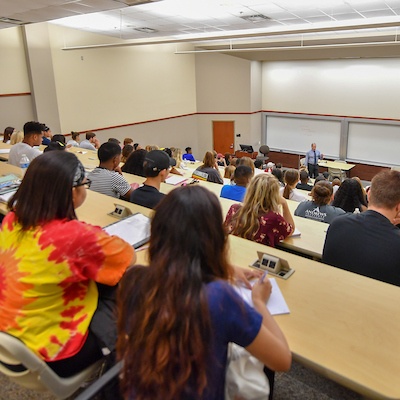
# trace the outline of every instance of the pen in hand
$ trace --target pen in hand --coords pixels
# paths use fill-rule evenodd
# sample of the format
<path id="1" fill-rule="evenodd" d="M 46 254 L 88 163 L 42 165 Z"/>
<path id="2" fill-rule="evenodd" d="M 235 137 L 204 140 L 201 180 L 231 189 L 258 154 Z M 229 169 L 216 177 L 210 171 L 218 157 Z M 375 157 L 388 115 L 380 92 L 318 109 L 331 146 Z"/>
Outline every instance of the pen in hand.
<path id="1" fill-rule="evenodd" d="M 264 272 L 261 278 L 260 279 L 260 283 L 263 283 L 266 276 L 267 276 L 268 272 L 269 271 L 264 271 Z"/>

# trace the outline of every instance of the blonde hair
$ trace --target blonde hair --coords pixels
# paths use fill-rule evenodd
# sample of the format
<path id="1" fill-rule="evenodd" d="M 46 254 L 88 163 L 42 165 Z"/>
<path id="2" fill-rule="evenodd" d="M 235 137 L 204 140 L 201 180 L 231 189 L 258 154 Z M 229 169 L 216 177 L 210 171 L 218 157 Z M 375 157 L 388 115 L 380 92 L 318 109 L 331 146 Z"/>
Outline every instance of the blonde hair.
<path id="1" fill-rule="evenodd" d="M 259 174 L 252 179 L 246 191 L 242 206 L 232 219 L 232 234 L 251 240 L 257 232 L 259 228 L 259 217 L 271 211 L 274 212 L 279 212 L 280 201 L 279 186 L 278 180 L 272 174 Z"/>
<path id="2" fill-rule="evenodd" d="M 234 165 L 230 164 L 229 166 L 225 167 L 224 176 L 224 178 L 233 179 L 234 172 L 236 168 Z"/>
<path id="3" fill-rule="evenodd" d="M 239 161 L 236 166 L 242 165 L 250 167 L 252 170 L 252 174 L 254 177 L 254 172 L 255 168 L 254 161 L 249 157 L 245 156 L 240 158 Z"/>
<path id="4" fill-rule="evenodd" d="M 292 191 L 292 187 L 296 185 L 299 180 L 299 171 L 295 169 L 287 169 L 284 175 L 285 186 L 284 188 L 283 195 L 282 195 L 285 199 L 289 199 L 290 195 Z"/>
<path id="5" fill-rule="evenodd" d="M 155 150 L 159 150 L 159 147 L 155 145 L 146 145 L 145 150 L 148 152 Z"/>
<path id="6" fill-rule="evenodd" d="M 174 148 L 173 151 L 171 147 L 172 155 L 172 156 L 176 161 L 176 167 L 179 168 L 180 168 L 182 161 L 183 163 L 182 154 L 182 150 L 179 148 Z"/>
<path id="7" fill-rule="evenodd" d="M 17 143 L 18 143 L 22 142 L 24 138 L 24 134 L 23 131 L 14 131 L 11 135 L 10 140 L 10 144 L 13 145 Z"/>

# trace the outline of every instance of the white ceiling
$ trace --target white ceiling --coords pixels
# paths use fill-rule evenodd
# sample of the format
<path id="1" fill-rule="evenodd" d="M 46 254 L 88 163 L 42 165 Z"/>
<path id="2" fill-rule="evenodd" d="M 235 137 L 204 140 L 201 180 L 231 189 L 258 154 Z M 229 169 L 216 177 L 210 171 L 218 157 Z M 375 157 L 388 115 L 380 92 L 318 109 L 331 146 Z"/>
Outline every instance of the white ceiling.
<path id="1" fill-rule="evenodd" d="M 162 41 L 185 41 L 214 40 L 212 47 L 204 45 L 206 49 L 227 47 L 226 43 L 218 45 L 215 38 L 247 38 L 247 47 L 261 47 L 278 35 L 280 46 L 296 46 L 312 32 L 319 33 L 325 31 L 323 40 L 328 43 L 333 37 L 350 35 L 342 30 L 350 25 L 353 30 L 351 34 L 352 38 L 366 36 L 370 39 L 371 31 L 365 31 L 363 25 L 370 24 L 373 29 L 373 36 L 381 36 L 380 41 L 397 40 L 397 29 L 400 35 L 400 0 L 69 0 L 0 0 L 0 28 L 5 28 L 19 24 L 25 24 L 46 21 L 119 38 L 123 41 L 153 42 Z M 391 24 L 389 37 L 383 27 Z M 256 36 L 263 37 L 262 44 L 257 43 Z M 124 3 L 137 4 L 132 7 Z M 12 21 L 6 22 L 7 17 Z M 257 59 L 252 56 L 247 57 Z"/>

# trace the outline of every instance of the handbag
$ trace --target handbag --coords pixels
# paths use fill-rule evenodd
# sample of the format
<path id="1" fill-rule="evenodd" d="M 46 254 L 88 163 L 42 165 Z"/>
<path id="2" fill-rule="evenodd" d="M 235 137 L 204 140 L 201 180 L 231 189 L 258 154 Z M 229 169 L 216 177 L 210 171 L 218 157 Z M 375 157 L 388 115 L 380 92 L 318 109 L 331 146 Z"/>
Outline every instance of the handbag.
<path id="1" fill-rule="evenodd" d="M 268 379 L 264 372 L 264 365 L 258 359 L 251 355 L 248 351 L 234 343 L 229 343 L 228 350 L 228 356 L 226 373 L 225 392 L 225 400 L 269 400 L 270 387 Z"/>

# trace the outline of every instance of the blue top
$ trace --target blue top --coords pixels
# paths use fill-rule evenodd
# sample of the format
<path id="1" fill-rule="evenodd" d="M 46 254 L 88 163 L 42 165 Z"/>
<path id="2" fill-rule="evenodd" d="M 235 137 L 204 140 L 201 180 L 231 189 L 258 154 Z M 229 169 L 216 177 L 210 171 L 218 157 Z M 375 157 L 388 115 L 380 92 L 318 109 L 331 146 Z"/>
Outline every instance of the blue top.
<path id="1" fill-rule="evenodd" d="M 221 197 L 229 199 L 236 201 L 242 202 L 246 192 L 246 187 L 242 186 L 234 185 L 224 185 L 221 190 L 220 197 Z"/>
<path id="2" fill-rule="evenodd" d="M 196 161 L 193 155 L 194 154 L 186 153 L 185 154 L 184 153 L 182 157 L 184 161 L 185 160 L 186 160 L 194 162 Z"/>
<path id="3" fill-rule="evenodd" d="M 322 159 L 320 151 L 316 149 L 315 151 L 315 155 L 314 156 L 314 152 L 311 148 L 306 154 L 305 159 L 305 165 L 310 164 L 314 165 L 318 164 L 318 160 L 320 160 Z"/>
<path id="4" fill-rule="evenodd" d="M 191 387 L 191 382 L 196 382 L 196 376 L 191 376 L 184 394 L 181 399 L 187 400 L 224 400 L 226 367 L 227 361 L 227 352 L 229 342 L 234 342 L 240 346 L 245 347 L 251 344 L 259 333 L 262 323 L 262 316 L 253 308 L 245 302 L 227 281 L 217 280 L 204 285 L 210 313 L 211 325 L 211 340 L 209 344 L 210 355 L 210 359 L 206 361 L 207 371 L 207 385 L 200 399 Z M 134 388 L 129 399 L 135 400 Z"/>
<path id="5" fill-rule="evenodd" d="M 215 281 L 206 285 L 207 298 L 209 306 L 211 320 L 212 332 L 211 353 L 214 357 L 207 362 L 207 387 L 202 397 L 202 400 L 216 400 L 224 399 L 225 380 L 228 342 L 234 342 L 240 346 L 245 347 L 251 344 L 259 332 L 262 324 L 262 316 L 254 309 L 245 302 L 227 282 L 223 281 Z"/>
<path id="6" fill-rule="evenodd" d="M 49 145 L 51 143 L 51 139 L 50 139 L 47 137 L 43 136 L 42 139 L 42 145 Z"/>

